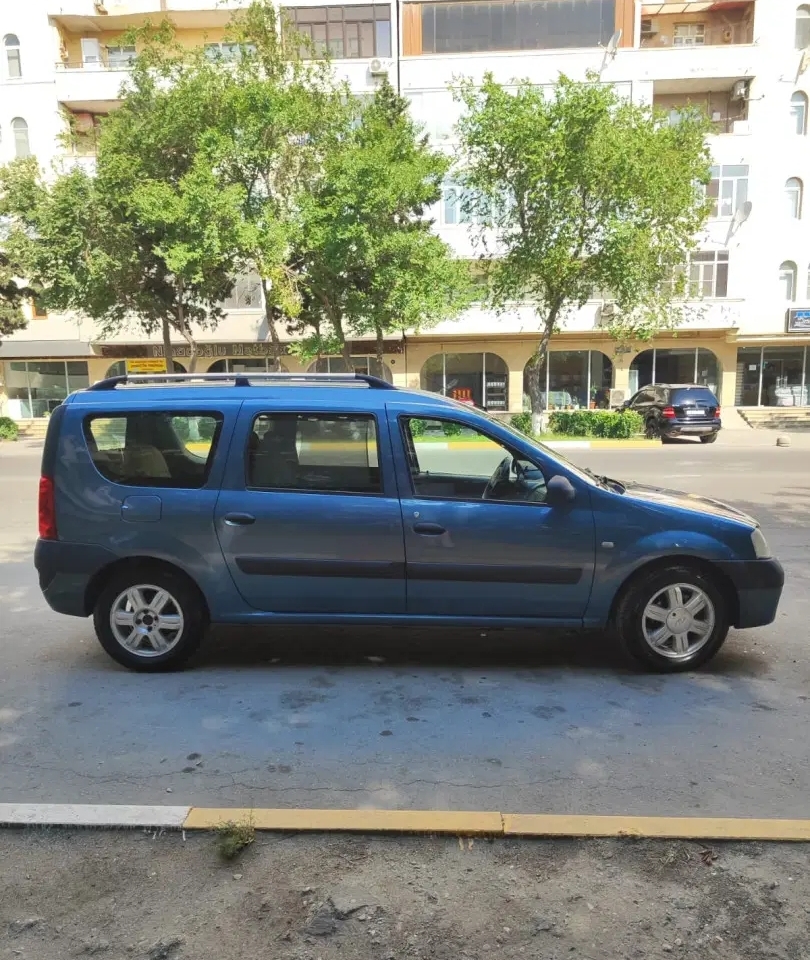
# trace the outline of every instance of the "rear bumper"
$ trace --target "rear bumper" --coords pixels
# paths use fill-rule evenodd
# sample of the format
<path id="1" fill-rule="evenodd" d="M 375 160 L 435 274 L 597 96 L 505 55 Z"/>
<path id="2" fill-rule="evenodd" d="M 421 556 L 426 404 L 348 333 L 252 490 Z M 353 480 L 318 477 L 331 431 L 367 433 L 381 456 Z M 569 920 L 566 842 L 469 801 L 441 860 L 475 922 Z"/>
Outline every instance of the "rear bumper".
<path id="1" fill-rule="evenodd" d="M 56 612 L 71 616 L 86 617 L 92 612 L 87 607 L 87 589 L 94 575 L 110 563 L 116 560 L 115 554 L 96 545 L 44 540 L 38 540 L 35 548 L 34 562 L 39 578 L 40 588 L 47 603 Z"/>
<path id="2" fill-rule="evenodd" d="M 687 421 L 662 421 L 661 426 L 661 434 L 668 436 L 704 436 L 719 432 L 722 425 L 720 420 L 715 421 L 693 422 Z"/>
<path id="3" fill-rule="evenodd" d="M 763 560 L 732 562 L 723 562 L 718 565 L 735 587 L 738 598 L 738 612 L 736 620 L 733 625 L 738 628 L 747 628 L 767 625 L 774 621 L 784 584 L 784 571 L 779 561 L 772 559 Z"/>

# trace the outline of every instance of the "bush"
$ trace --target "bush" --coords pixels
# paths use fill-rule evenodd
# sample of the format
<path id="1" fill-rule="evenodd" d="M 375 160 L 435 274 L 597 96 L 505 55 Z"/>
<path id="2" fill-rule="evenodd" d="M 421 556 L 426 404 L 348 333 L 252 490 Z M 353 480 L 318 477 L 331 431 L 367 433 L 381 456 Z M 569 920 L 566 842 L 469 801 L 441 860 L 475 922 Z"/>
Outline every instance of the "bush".
<path id="1" fill-rule="evenodd" d="M 442 427 L 445 436 L 459 436 L 462 432 L 462 427 L 458 423 L 452 422 L 443 422 Z"/>
<path id="2" fill-rule="evenodd" d="M 551 414 L 549 420 L 549 428 L 552 433 L 573 436 L 618 439 L 626 439 L 642 433 L 644 424 L 640 415 L 632 411 L 598 411 L 577 410 L 573 411 L 556 411 Z"/>
<path id="3" fill-rule="evenodd" d="M 418 419 L 410 419 L 410 432 L 413 439 L 423 436 L 426 432 L 427 426 L 424 420 Z"/>
<path id="4" fill-rule="evenodd" d="M 191 432 L 189 419 L 186 417 L 176 417 L 172 419 L 172 426 L 178 438 L 182 443 L 186 443 L 189 441 Z"/>
<path id="5" fill-rule="evenodd" d="M 9 440 L 14 441 L 18 440 L 19 430 L 17 423 L 8 417 L 0 417 L 0 440 Z"/>
<path id="6" fill-rule="evenodd" d="M 529 436 L 532 436 L 532 417 L 530 412 L 524 412 L 519 414 L 513 415 L 510 419 L 510 426 L 514 429 Z"/>
<path id="7" fill-rule="evenodd" d="M 198 433 L 201 440 L 206 441 L 212 441 L 216 432 L 217 422 L 214 418 L 207 417 L 205 418 L 201 418 L 198 422 Z"/>

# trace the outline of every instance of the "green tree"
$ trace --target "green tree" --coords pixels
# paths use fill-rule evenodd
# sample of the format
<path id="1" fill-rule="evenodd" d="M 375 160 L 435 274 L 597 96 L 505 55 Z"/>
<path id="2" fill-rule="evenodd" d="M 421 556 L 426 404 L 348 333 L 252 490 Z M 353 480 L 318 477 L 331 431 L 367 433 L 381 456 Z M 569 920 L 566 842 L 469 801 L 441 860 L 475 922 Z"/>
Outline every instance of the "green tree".
<path id="1" fill-rule="evenodd" d="M 27 325 L 21 309 L 21 305 L 27 291 L 24 287 L 20 287 L 15 277 L 11 263 L 6 255 L 0 252 L 0 337 L 9 335 Z"/>
<path id="2" fill-rule="evenodd" d="M 351 337 L 375 335 L 377 358 L 382 364 L 384 337 L 392 332 L 430 326 L 443 319 L 455 317 L 470 301 L 470 279 L 468 265 L 453 258 L 449 247 L 433 233 L 424 211 L 438 200 L 450 160 L 430 147 L 408 114 L 408 103 L 384 80 L 370 101 L 354 100 L 354 115 L 345 133 L 325 155 L 321 179 L 301 200 L 302 234 L 295 258 L 302 294 L 300 328 L 310 334 L 303 343 L 310 353 L 340 352 L 350 370 Z"/>
<path id="3" fill-rule="evenodd" d="M 95 176 L 76 168 L 47 182 L 34 163 L 9 168 L 0 177 L 6 211 L 14 224 L 9 240 L 30 281 L 42 286 L 44 302 L 55 310 L 82 312 L 97 322 L 102 337 L 135 324 L 149 335 L 161 329 L 168 363 L 171 331 L 176 330 L 191 346 L 190 370 L 196 363 L 195 325 L 210 328 L 222 318 L 221 302 L 233 286 L 240 243 L 242 191 L 237 185 L 223 184 L 209 162 L 205 133 L 215 123 L 223 81 L 223 72 L 206 63 L 202 50 L 190 55 L 176 48 L 166 27 L 151 36 L 136 61 L 120 106 L 101 125 Z"/>
<path id="4" fill-rule="evenodd" d="M 291 260 L 293 250 L 300 239 L 300 197 L 313 189 L 320 176 L 324 158 L 345 125 L 347 116 L 347 89 L 335 82 L 329 60 L 312 58 L 304 39 L 295 35 L 270 2 L 258 0 L 235 15 L 228 36 L 243 52 L 236 62 L 220 60 L 217 67 L 221 75 L 221 95 L 206 138 L 206 147 L 211 165 L 223 183 L 239 189 L 243 224 L 238 255 L 244 269 L 258 274 L 262 282 L 268 336 L 272 343 L 274 360 L 278 368 L 282 351 L 277 324 L 296 315 L 301 307 L 297 272 Z"/>
<path id="5" fill-rule="evenodd" d="M 683 295 L 686 281 L 681 267 L 708 215 L 708 205 L 697 185 L 709 181 L 710 160 L 705 138 L 708 124 L 696 113 L 686 112 L 677 125 L 669 125 L 649 107 L 632 104 L 592 77 L 580 83 L 561 76 L 551 95 L 526 81 L 509 90 L 487 75 L 480 87 L 464 80 L 454 93 L 467 109 L 458 124 L 462 147 L 459 176 L 466 190 L 464 208 L 472 221 L 489 274 L 489 298 L 498 312 L 516 301 L 530 301 L 536 310 L 540 339 L 527 371 L 534 429 L 538 429 L 542 386 L 549 340 L 571 310 L 582 306 L 597 291 L 610 291 L 619 315 L 609 329 L 622 339 L 650 339 L 659 329 L 679 323 L 678 298 Z"/>

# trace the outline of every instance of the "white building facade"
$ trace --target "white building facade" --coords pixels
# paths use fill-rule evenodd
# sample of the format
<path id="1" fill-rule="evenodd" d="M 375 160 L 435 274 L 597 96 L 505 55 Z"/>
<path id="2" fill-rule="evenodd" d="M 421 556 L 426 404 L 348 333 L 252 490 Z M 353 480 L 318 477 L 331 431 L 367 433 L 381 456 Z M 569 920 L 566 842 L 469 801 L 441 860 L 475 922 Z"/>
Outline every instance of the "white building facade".
<path id="1" fill-rule="evenodd" d="M 710 190 L 717 206 L 689 269 L 702 294 L 684 325 L 650 345 L 617 347 L 602 327 L 609 308 L 596 299 L 566 318 L 553 343 L 547 370 L 547 406 L 604 406 L 612 389 L 630 392 L 652 381 L 698 381 L 713 387 L 724 407 L 810 407 L 810 255 L 810 141 L 808 131 L 810 84 L 810 4 L 779 0 L 485 0 L 328 5 L 302 0 L 288 8 L 298 27 L 330 50 L 337 70 L 357 92 L 371 92 L 384 73 L 408 100 L 437 146 L 454 151 L 453 126 L 459 113 L 447 86 L 461 76 L 480 78 L 489 70 L 502 83 L 525 78 L 536 84 L 553 84 L 560 73 L 582 80 L 591 69 L 637 103 L 654 103 L 674 116 L 688 103 L 703 105 L 712 122 L 713 181 Z M 212 0 L 31 0 L 26 4 L 2 4 L 0 16 L 0 163 L 32 152 L 43 165 L 93 162 L 90 147 L 65 155 L 63 110 L 73 113 L 77 130 L 87 130 L 114 105 L 133 50 L 122 46 L 119 37 L 127 28 L 169 17 L 182 43 L 220 44 L 233 6 Z M 384 369 L 379 370 L 371 343 L 354 342 L 355 367 L 401 384 L 445 392 L 501 414 L 524 409 L 524 369 L 537 345 L 538 323 L 529 305 L 518 304 L 504 317 L 474 306 L 460 320 L 387 342 Z M 162 345 L 132 330 L 102 342 L 87 318 L 41 315 L 32 303 L 28 327 L 0 344 L 0 411 L 19 420 L 43 417 L 71 390 L 123 369 L 127 360 L 163 356 Z M 227 319 L 213 333 L 202 334 L 198 370 L 263 369 L 270 350 L 257 283 L 245 279 L 229 299 Z M 433 214 L 437 230 L 461 258 L 475 253 L 450 181 Z M 342 370 L 341 359 L 323 358 L 312 369 Z M 178 341 L 172 360 L 182 368 L 188 348 Z M 302 368 L 291 356 L 284 363 L 291 372 Z"/>

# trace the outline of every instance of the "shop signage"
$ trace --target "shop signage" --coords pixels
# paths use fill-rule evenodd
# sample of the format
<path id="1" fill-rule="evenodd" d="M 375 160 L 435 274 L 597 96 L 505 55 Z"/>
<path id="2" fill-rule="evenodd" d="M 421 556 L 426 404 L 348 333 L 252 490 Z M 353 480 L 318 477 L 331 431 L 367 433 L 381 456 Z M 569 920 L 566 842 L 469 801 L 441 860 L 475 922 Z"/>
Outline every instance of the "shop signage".
<path id="1" fill-rule="evenodd" d="M 197 357 L 201 359 L 232 358 L 264 358 L 273 356 L 273 344 L 269 341 L 241 343 L 200 343 L 197 347 Z M 101 357 L 112 359 L 125 359 L 162 360 L 164 356 L 163 344 L 119 345 L 95 343 L 95 349 Z M 351 344 L 352 355 L 372 355 L 376 352 L 374 342 L 356 341 Z M 191 346 L 186 344 L 174 344 L 172 348 L 172 356 L 176 359 L 188 359 L 191 355 Z M 402 354 L 404 345 L 403 341 L 387 341 L 384 345 L 384 354 Z M 289 349 L 287 345 L 282 345 L 282 355 L 289 355 Z"/>
<path id="2" fill-rule="evenodd" d="M 166 362 L 164 358 L 142 358 L 140 359 L 130 359 L 126 361 L 126 369 L 128 374 L 157 374 L 166 372 Z"/>
<path id="3" fill-rule="evenodd" d="M 787 319 L 786 332 L 791 333 L 797 333 L 810 334 L 810 308 L 806 308 L 798 309 L 794 308 L 787 311 Z"/>

